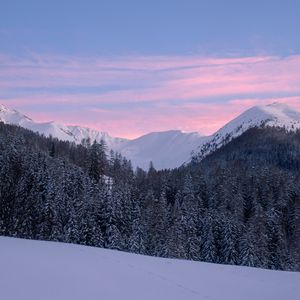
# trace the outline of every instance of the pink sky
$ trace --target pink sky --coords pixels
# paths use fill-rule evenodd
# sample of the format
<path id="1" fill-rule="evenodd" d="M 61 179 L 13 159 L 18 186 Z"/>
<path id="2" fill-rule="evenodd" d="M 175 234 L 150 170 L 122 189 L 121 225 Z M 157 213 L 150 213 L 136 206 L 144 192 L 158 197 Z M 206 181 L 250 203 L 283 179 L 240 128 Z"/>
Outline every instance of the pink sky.
<path id="1" fill-rule="evenodd" d="M 198 131 L 204 134 L 210 134 L 243 111 L 251 106 L 276 102 L 283 102 L 300 109 L 300 55 L 284 57 L 264 56 L 225 58 L 217 58 L 194 56 L 140 56 L 96 58 L 84 59 L 85 58 L 33 54 L 23 59 L 0 55 L 0 102 L 10 107 L 18 109 L 38 121 L 47 121 L 52 120 L 64 123 L 81 125 L 108 132 L 113 136 L 135 137 L 148 132 L 175 129 L 187 131 Z"/>

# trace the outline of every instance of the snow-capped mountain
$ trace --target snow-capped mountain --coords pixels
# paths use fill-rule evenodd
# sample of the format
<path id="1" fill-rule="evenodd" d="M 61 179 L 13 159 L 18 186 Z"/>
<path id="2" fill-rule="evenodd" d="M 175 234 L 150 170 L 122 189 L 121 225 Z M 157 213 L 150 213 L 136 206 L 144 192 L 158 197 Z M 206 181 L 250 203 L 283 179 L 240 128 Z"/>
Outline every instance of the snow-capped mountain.
<path id="1" fill-rule="evenodd" d="M 300 111 L 298 111 L 285 104 L 279 103 L 271 103 L 273 104 L 255 106 L 247 110 L 236 118 L 231 121 L 205 140 L 203 144 L 199 145 L 197 149 L 193 151 L 200 159 L 229 142 L 234 138 L 239 136 L 249 129 L 249 128 L 265 126 L 278 127 L 286 128 L 288 130 L 293 130 L 300 129 Z"/>
<path id="2" fill-rule="evenodd" d="M 81 143 L 82 139 L 90 138 L 92 142 L 95 140 L 99 141 L 102 139 L 105 141 L 109 148 L 115 148 L 127 140 L 126 139 L 118 138 L 111 137 L 108 133 L 94 130 L 88 128 L 77 126 L 69 126 L 61 124 L 54 122 L 43 122 L 41 123 L 33 121 L 32 119 L 17 111 L 0 104 L 0 121 L 9 124 L 17 125 L 30 130 L 37 132 L 46 136 L 52 136 L 61 140 L 63 140 L 77 143 Z"/>
<path id="3" fill-rule="evenodd" d="M 192 150 L 193 150 L 206 139 L 197 132 L 187 133 L 177 130 L 169 130 L 171 131 L 159 132 L 155 132 L 147 134 L 123 144 L 117 149 L 124 156 L 131 160 L 135 166 L 138 166 L 146 170 L 148 169 L 150 161 L 152 161 L 156 169 L 175 168 L 183 164 L 191 155 Z"/>
<path id="4" fill-rule="evenodd" d="M 211 136 L 203 136 L 196 132 L 191 133 L 187 133 L 177 130 L 173 130 L 162 132 L 153 132 L 131 140 L 122 138 L 112 137 L 108 133 L 94 130 L 88 128 L 77 126 L 69 126 L 52 122 L 40 123 L 36 122 L 19 112 L 0 105 L 0 121 L 9 124 L 18 125 L 47 136 L 51 135 L 59 139 L 79 143 L 85 138 L 90 138 L 91 141 L 104 139 L 109 149 L 119 152 L 124 156 L 132 161 L 134 167 L 138 166 L 147 170 L 151 160 L 157 169 L 170 168 L 178 167 L 186 162 L 190 161 L 192 152 L 201 158 L 224 145 L 234 138 L 240 135 L 250 128 L 260 126 L 275 126 L 284 127 L 289 130 L 294 130 L 300 128 L 300 112 L 284 104 L 276 103 L 272 104 L 252 107 L 233 120 L 228 123 Z"/>
<path id="5" fill-rule="evenodd" d="M 108 148 L 121 153 L 122 155 L 131 160 L 134 167 L 138 166 L 147 170 L 151 160 L 157 169 L 170 168 L 174 168 L 179 166 L 189 158 L 192 150 L 196 148 L 202 142 L 203 138 L 199 133 L 186 133 L 176 130 L 161 132 L 153 132 L 132 140 L 114 137 L 105 132 L 98 131 L 83 127 L 77 126 L 68 126 L 53 122 L 40 123 L 36 122 L 19 112 L 8 108 L 4 105 L 0 105 L 0 121 L 9 124 L 18 125 L 27 129 L 37 132 L 46 136 L 52 136 L 57 138 L 63 140 L 79 143 L 85 138 L 90 138 L 92 142 L 95 140 L 100 141 L 102 138 L 106 143 Z"/>

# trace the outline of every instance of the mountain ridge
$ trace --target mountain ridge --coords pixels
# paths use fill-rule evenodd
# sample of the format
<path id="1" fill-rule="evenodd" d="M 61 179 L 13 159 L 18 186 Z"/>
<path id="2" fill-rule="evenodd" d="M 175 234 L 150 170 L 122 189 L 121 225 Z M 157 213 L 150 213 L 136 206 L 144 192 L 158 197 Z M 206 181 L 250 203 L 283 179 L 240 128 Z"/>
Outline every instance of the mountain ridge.
<path id="1" fill-rule="evenodd" d="M 229 142 L 234 138 L 239 136 L 249 129 L 255 127 L 269 126 L 272 127 L 281 127 L 287 130 L 293 130 L 300 129 L 300 111 L 298 111 L 285 104 L 275 102 L 271 104 L 254 106 L 250 108 L 226 124 L 208 138 L 206 142 L 198 147 L 193 154 L 197 155 L 200 159 L 204 157 Z"/>
<path id="2" fill-rule="evenodd" d="M 132 161 L 134 167 L 148 168 L 151 161 L 157 169 L 171 168 L 175 168 L 190 161 L 192 155 L 202 158 L 224 145 L 250 128 L 254 127 L 269 126 L 274 126 L 283 127 L 289 130 L 295 130 L 300 128 L 300 112 L 292 108 L 285 104 L 275 102 L 271 104 L 255 106 L 247 110 L 226 124 L 213 134 L 209 136 L 204 136 L 197 132 L 183 132 L 179 130 L 172 130 L 157 132 L 151 132 L 134 139 L 128 139 L 110 136 L 107 132 L 99 131 L 85 127 L 70 125 L 65 125 L 54 122 L 36 122 L 27 116 L 13 109 L 8 108 L 4 105 L 0 103 L 0 121 L 6 123 L 20 126 L 47 136 L 52 136 L 62 140 L 73 142 L 78 144 L 84 139 L 88 138 L 93 142 L 94 140 L 99 141 L 102 139 L 106 142 L 108 149 L 120 153 L 124 156 Z"/>

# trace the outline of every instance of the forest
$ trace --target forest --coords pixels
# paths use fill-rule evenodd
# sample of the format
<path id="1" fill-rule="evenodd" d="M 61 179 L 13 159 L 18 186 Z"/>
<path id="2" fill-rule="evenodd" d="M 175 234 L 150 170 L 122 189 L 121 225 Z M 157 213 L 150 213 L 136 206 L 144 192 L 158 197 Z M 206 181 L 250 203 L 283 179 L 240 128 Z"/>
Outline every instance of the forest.
<path id="1" fill-rule="evenodd" d="M 0 122 L 0 235 L 32 239 L 56 241 L 101 247 L 149 255 L 283 270 L 300 270 L 300 131 L 289 132 L 281 128 L 252 128 L 203 159 L 195 155 L 190 163 L 177 169 L 157 171 L 151 162 L 147 171 L 138 168 L 134 171 L 129 160 L 117 153 L 109 152 L 104 142 L 92 142 L 84 139 L 80 145 L 39 135 L 28 130 Z"/>

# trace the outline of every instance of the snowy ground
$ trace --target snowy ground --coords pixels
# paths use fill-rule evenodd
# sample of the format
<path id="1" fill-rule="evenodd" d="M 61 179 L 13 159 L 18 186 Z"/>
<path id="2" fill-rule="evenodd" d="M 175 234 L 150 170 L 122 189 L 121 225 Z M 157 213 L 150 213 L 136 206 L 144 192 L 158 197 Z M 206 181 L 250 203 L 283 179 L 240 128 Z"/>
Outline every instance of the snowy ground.
<path id="1" fill-rule="evenodd" d="M 4 300 L 46 300 L 51 299 L 62 300 L 109 300 L 114 299 L 131 300 L 188 299 L 252 300 L 273 300 L 277 299 L 284 300 L 300 299 L 300 273 L 273 271 L 251 268 L 220 265 L 178 260 L 156 258 L 103 249 L 59 243 L 23 240 L 19 239 L 0 237 L 0 298 Z"/>

